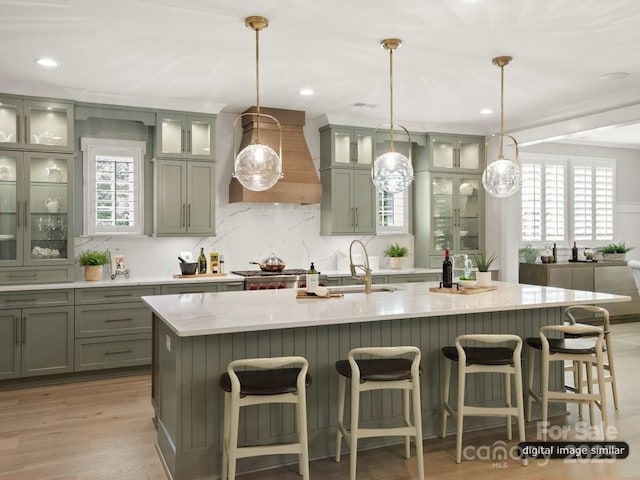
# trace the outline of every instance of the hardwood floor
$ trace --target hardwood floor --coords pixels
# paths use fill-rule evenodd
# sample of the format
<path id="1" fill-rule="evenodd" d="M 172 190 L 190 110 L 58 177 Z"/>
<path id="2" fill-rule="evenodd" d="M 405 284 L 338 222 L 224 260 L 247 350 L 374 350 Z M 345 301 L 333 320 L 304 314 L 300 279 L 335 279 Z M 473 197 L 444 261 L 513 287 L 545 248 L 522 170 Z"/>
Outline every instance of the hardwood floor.
<path id="1" fill-rule="evenodd" d="M 154 446 L 155 434 L 150 403 L 150 378 L 147 374 L 129 377 L 14 390 L 0 392 L 0 480 L 167 480 Z M 640 386 L 636 379 L 640 362 L 640 322 L 613 325 L 613 330 L 620 402 L 620 411 L 609 410 L 610 423 L 616 427 L 619 441 L 626 441 L 630 447 L 630 458 L 613 462 L 568 463 L 562 460 L 553 460 L 544 466 L 541 461 L 531 461 L 528 467 L 523 467 L 518 460 L 509 459 L 503 462 L 477 459 L 455 463 L 455 436 L 424 440 L 426 478 L 448 480 L 465 479 L 539 479 L 560 478 L 564 480 L 627 479 L 640 479 Z M 358 479 L 387 480 L 417 478 L 415 455 L 408 461 L 402 457 L 402 446 L 361 451 L 358 457 Z M 341 464 L 336 464 L 331 458 L 315 460 L 311 464 L 311 477 L 335 480 L 348 478 L 348 455 L 344 455 Z M 506 439 L 504 428 L 465 433 L 464 446 L 483 447 L 488 452 Z M 241 476 L 243 480 L 278 480 L 298 478 L 295 465 Z M 574 428 L 577 421 L 576 409 L 572 406 L 570 416 L 552 420 Z M 531 440 L 537 437 L 533 421 L 527 428 L 527 438 Z"/>

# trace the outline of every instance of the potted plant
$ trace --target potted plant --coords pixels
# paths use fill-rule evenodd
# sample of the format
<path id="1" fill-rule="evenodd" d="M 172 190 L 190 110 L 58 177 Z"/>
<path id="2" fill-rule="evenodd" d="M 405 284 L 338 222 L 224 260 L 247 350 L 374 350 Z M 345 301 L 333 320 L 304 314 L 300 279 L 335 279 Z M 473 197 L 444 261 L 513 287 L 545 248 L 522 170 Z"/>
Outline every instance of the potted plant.
<path id="1" fill-rule="evenodd" d="M 103 265 L 110 264 L 110 254 L 108 250 L 103 251 L 95 250 L 86 250 L 81 252 L 78 259 L 80 265 L 85 267 L 85 280 L 92 281 L 101 280 L 103 273 Z"/>
<path id="2" fill-rule="evenodd" d="M 402 258 L 409 255 L 408 248 L 397 243 L 389 245 L 383 252 L 384 256 L 390 257 L 390 265 L 392 269 L 402 269 Z"/>
<path id="3" fill-rule="evenodd" d="M 478 271 L 476 274 L 477 286 L 482 287 L 491 286 L 491 274 L 489 271 L 490 265 L 497 259 L 496 255 L 492 254 L 488 254 L 483 251 L 473 255 Z"/>
<path id="4" fill-rule="evenodd" d="M 627 252 L 633 249 L 633 247 L 627 247 L 624 241 L 617 243 L 612 243 L 602 246 L 597 251 L 603 254 L 603 260 L 607 261 L 607 260 L 611 261 L 615 260 L 620 261 L 624 261 L 626 257 L 626 252 Z"/>
<path id="5" fill-rule="evenodd" d="M 526 263 L 535 263 L 536 259 L 538 255 L 538 250 L 530 245 L 526 245 L 526 246 L 522 248 L 519 250 L 523 257 Z"/>

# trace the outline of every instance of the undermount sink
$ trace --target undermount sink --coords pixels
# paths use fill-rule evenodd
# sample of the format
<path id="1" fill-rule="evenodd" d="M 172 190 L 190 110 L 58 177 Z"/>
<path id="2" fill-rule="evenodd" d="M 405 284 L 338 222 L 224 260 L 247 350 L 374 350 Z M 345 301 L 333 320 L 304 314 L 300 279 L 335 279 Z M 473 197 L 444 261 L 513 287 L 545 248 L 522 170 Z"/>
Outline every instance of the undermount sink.
<path id="1" fill-rule="evenodd" d="M 354 286 L 329 287 L 330 294 L 338 294 L 361 293 L 365 293 L 365 285 L 352 285 Z M 372 293 L 383 292 L 393 292 L 398 290 L 398 288 L 385 286 L 380 286 L 372 285 L 371 289 Z"/>

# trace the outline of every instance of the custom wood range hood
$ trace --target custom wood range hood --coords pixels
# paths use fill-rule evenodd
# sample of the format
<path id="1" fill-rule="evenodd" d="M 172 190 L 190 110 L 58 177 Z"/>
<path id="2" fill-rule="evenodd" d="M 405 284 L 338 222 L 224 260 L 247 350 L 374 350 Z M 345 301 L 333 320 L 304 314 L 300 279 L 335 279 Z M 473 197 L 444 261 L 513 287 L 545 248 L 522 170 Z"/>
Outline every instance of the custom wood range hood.
<path id="1" fill-rule="evenodd" d="M 282 164 L 284 176 L 269 190 L 258 192 L 246 189 L 233 177 L 229 186 L 229 203 L 245 202 L 260 203 L 294 203 L 309 204 L 320 203 L 322 194 L 320 181 L 304 136 L 305 115 L 304 111 L 289 110 L 261 107 L 261 112 L 277 118 L 282 128 Z M 266 118 L 260 118 L 260 143 L 270 145 L 277 153 L 279 148 L 279 131 L 277 125 L 272 121 Z M 251 143 L 256 133 L 257 125 L 257 117 L 251 116 L 245 116 L 242 120 L 243 135 L 240 144 L 240 149 Z M 256 112 L 256 107 L 251 107 L 243 113 Z"/>

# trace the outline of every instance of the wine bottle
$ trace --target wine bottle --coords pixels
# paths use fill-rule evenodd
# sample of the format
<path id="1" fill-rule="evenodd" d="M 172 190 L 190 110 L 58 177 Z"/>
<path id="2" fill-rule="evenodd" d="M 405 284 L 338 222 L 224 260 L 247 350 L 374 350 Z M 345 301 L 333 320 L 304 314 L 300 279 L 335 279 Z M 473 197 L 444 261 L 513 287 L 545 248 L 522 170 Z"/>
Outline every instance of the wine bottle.
<path id="1" fill-rule="evenodd" d="M 319 285 L 319 275 L 315 267 L 313 262 L 312 262 L 308 271 L 306 275 L 306 292 L 312 293 L 316 290 Z"/>
<path id="2" fill-rule="evenodd" d="M 452 276 L 453 272 L 452 263 L 449 256 L 449 249 L 445 249 L 445 258 L 442 265 L 442 286 L 446 288 L 452 288 L 453 284 L 452 280 Z"/>
<path id="3" fill-rule="evenodd" d="M 200 254 L 198 258 L 198 273 L 201 274 L 205 274 L 207 271 L 207 261 L 206 257 L 204 253 L 204 249 L 202 247 L 201 250 Z"/>
<path id="4" fill-rule="evenodd" d="M 577 262 L 578 260 L 578 249 L 576 243 L 576 241 L 573 242 L 572 253 L 572 261 Z"/>
<path id="5" fill-rule="evenodd" d="M 553 244 L 552 253 L 552 259 L 553 257 L 552 263 L 557 263 L 557 248 L 556 243 Z"/>

